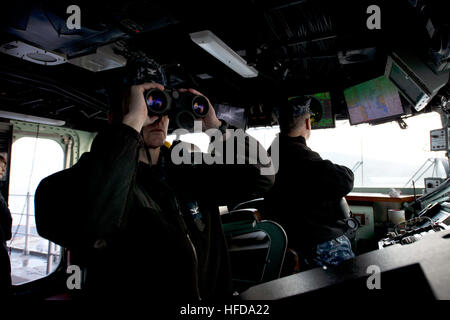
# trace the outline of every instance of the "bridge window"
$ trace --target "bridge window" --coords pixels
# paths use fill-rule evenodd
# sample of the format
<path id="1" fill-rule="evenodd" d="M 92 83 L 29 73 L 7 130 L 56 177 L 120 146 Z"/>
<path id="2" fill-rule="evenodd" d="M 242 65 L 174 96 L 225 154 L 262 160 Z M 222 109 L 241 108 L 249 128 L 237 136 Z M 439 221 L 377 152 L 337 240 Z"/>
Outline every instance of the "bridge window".
<path id="1" fill-rule="evenodd" d="M 435 177 L 446 178 L 447 174 L 440 160 L 447 161 L 444 151 L 435 152 L 430 151 L 430 130 L 442 128 L 440 116 L 437 112 L 432 112 L 405 119 L 408 129 L 401 129 L 396 122 L 392 122 L 373 126 L 366 124 L 350 126 L 348 121 L 337 121 L 336 128 L 328 129 L 313 130 L 310 138 L 307 143 L 310 148 L 318 153 L 324 158 L 351 168 L 355 175 L 355 187 L 382 188 L 395 188 L 412 187 L 412 180 L 416 181 L 414 186 L 424 188 L 424 177 Z M 279 131 L 278 127 L 269 128 L 251 128 L 247 132 L 259 140 L 267 149 Z"/>
<path id="2" fill-rule="evenodd" d="M 56 142 L 50 139 L 23 137 L 14 142 L 12 148 L 9 207 L 13 217 L 12 239 L 7 244 L 10 254 L 13 284 L 19 284 L 31 281 L 45 276 L 54 271 L 58 265 L 61 258 L 61 248 L 45 239 L 41 238 L 37 233 L 34 215 L 34 196 L 36 188 L 41 180 L 51 174 L 63 169 L 64 159 L 64 153 L 62 147 Z"/>
<path id="3" fill-rule="evenodd" d="M 190 133 L 182 135 L 179 138 L 181 141 L 193 144 L 199 148 L 202 152 L 207 152 L 209 144 L 210 139 L 209 138 L 206 134 L 202 132 L 203 133 Z M 166 141 L 173 143 L 173 142 L 176 138 L 177 137 L 173 134 L 169 135 L 168 134 Z"/>
<path id="4" fill-rule="evenodd" d="M 413 180 L 417 188 L 424 188 L 424 177 L 435 177 L 444 178 L 448 176 L 441 161 L 447 161 L 444 151 L 436 152 L 430 150 L 430 131 L 442 127 L 440 116 L 437 112 L 431 112 L 405 119 L 408 129 L 401 129 L 396 121 L 373 126 L 366 124 L 350 126 L 348 120 L 336 121 L 336 128 L 313 130 L 310 138 L 307 143 L 310 148 L 320 154 L 323 158 L 348 167 L 354 171 L 355 177 L 354 187 L 373 188 L 411 188 Z M 279 131 L 279 126 L 269 127 L 251 128 L 246 131 L 259 141 L 267 150 Z M 181 140 L 196 144 L 205 153 L 209 142 L 208 137 L 203 133 L 182 135 Z M 171 143 L 176 136 L 172 135 L 167 137 Z"/>

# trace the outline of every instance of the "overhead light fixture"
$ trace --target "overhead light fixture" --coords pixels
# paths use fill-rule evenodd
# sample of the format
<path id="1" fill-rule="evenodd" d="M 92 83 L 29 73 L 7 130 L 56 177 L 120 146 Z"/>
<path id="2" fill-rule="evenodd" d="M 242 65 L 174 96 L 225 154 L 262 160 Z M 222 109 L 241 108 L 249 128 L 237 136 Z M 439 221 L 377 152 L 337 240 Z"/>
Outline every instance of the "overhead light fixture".
<path id="1" fill-rule="evenodd" d="M 3 118 L 28 122 L 43 124 L 57 126 L 61 126 L 65 125 L 65 121 L 47 118 L 28 115 L 0 110 L 0 118 Z"/>
<path id="2" fill-rule="evenodd" d="M 197 32 L 190 34 L 191 39 L 198 45 L 223 63 L 236 72 L 242 76 L 246 78 L 250 78 L 258 76 L 258 72 L 254 67 L 248 66 L 246 61 L 228 46 L 219 38 L 209 30 Z"/>

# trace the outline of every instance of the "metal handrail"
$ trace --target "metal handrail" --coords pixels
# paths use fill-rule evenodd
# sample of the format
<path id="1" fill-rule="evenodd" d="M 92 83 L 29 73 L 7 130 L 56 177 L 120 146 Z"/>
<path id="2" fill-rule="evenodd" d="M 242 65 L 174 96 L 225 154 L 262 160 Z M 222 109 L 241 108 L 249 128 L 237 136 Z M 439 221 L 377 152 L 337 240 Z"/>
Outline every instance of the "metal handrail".
<path id="1" fill-rule="evenodd" d="M 14 235 L 18 235 L 17 234 L 25 236 L 25 241 L 23 251 L 23 255 L 30 255 L 29 244 L 29 237 L 36 237 L 43 238 L 36 234 L 32 234 L 30 231 L 30 217 L 34 217 L 36 214 L 30 212 L 30 204 L 31 198 L 36 195 L 29 193 L 26 194 L 9 194 L 9 196 L 19 197 L 19 196 L 27 198 L 25 200 L 26 212 L 17 213 L 13 212 L 12 214 L 17 215 L 21 215 L 21 216 L 25 215 L 26 219 L 25 220 L 25 232 L 15 232 Z M 48 239 L 48 246 L 47 253 L 39 252 L 47 256 L 47 275 L 51 272 L 53 262 L 51 257 L 61 256 L 60 250 L 53 251 L 52 247 L 55 245 Z M 12 248 L 12 244 L 14 240 L 14 237 L 11 242 L 9 247 Z M 16 226 L 21 226 L 21 224 L 20 224 Z"/>

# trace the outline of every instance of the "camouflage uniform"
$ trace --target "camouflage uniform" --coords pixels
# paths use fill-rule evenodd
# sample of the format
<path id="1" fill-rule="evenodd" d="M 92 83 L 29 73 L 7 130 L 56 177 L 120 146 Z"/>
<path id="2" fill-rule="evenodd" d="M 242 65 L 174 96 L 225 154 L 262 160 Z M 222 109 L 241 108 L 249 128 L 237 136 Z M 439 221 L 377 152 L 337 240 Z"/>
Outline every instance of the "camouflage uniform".
<path id="1" fill-rule="evenodd" d="M 307 264 L 312 267 L 335 266 L 339 265 L 343 261 L 354 258 L 355 256 L 352 250 L 350 240 L 344 235 L 334 239 L 317 245 L 316 253 L 315 257 L 311 259 L 307 259 Z"/>

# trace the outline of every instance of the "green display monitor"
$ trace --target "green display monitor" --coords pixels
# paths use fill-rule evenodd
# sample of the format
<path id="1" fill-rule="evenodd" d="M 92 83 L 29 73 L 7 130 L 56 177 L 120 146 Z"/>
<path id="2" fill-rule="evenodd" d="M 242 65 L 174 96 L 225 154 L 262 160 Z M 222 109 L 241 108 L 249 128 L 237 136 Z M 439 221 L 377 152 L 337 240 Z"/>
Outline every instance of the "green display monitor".
<path id="1" fill-rule="evenodd" d="M 389 79 L 383 76 L 370 80 L 344 90 L 344 94 L 347 105 L 350 124 L 355 125 L 363 123 L 374 123 L 383 122 L 383 120 L 391 120 L 399 117 L 404 114 L 404 110 L 400 98 L 398 90 Z"/>
<path id="2" fill-rule="evenodd" d="M 311 119 L 312 129 L 316 129 L 333 128 L 335 127 L 335 119 L 332 110 L 332 108 L 330 92 L 324 92 L 322 93 L 317 93 L 309 95 L 319 101 L 320 104 L 311 104 Z"/>

